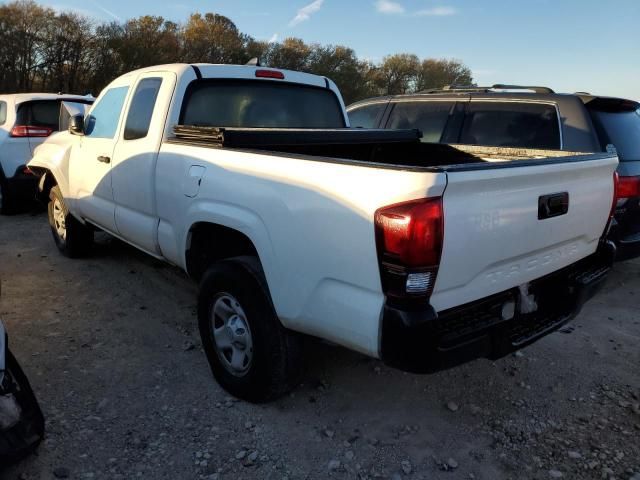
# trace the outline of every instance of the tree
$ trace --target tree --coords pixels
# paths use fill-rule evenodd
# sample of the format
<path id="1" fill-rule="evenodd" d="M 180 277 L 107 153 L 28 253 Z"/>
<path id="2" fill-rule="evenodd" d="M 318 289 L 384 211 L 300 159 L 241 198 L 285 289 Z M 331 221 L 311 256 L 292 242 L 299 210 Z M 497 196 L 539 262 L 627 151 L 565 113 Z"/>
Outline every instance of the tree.
<path id="1" fill-rule="evenodd" d="M 191 15 L 183 31 L 183 60 L 190 63 L 205 62 L 223 64 L 232 64 L 245 63 L 247 59 L 244 51 L 245 39 L 231 20 L 224 16 L 208 12 L 204 15 L 197 13 Z"/>
<path id="2" fill-rule="evenodd" d="M 257 56 L 265 66 L 315 73 L 332 79 L 340 88 L 346 103 L 381 94 L 400 94 L 452 84 L 472 84 L 471 71 L 461 61 L 446 59 L 428 59 L 420 61 L 417 56 L 405 53 L 387 56 L 379 65 L 359 59 L 353 49 L 339 45 L 308 44 L 297 38 L 288 38 L 280 43 L 261 41 L 241 32 L 230 18 L 214 13 L 193 13 L 184 24 L 178 24 L 157 16 L 146 15 L 125 21 L 98 24 L 76 13 L 56 11 L 39 5 L 33 0 L 17 0 L 0 6 L 0 92 L 59 91 L 98 94 L 111 80 L 128 71 L 147 66 L 173 62 L 199 63 L 243 64 Z"/>
<path id="3" fill-rule="evenodd" d="M 472 71 L 460 61 L 453 59 L 426 59 L 421 64 L 418 70 L 415 87 L 417 91 L 432 89 L 439 89 L 447 85 L 463 85 L 467 86 L 473 84 Z"/>
<path id="4" fill-rule="evenodd" d="M 368 63 L 359 61 L 354 51 L 348 47 L 331 45 L 325 46 L 316 44 L 311 47 L 307 68 L 309 72 L 331 78 L 338 86 L 347 105 L 353 101 L 375 94 L 371 84 L 366 80 L 370 67 Z"/>
<path id="5" fill-rule="evenodd" d="M 72 13 L 63 13 L 48 20 L 42 40 L 42 65 L 39 71 L 39 82 L 44 90 L 49 90 L 69 92 L 77 89 L 87 73 L 92 31 L 91 23 L 85 18 Z"/>
<path id="6" fill-rule="evenodd" d="M 420 66 L 420 62 L 417 56 L 412 54 L 396 54 L 384 57 L 382 63 L 373 73 L 375 82 L 378 86 L 381 94 L 385 95 L 402 94 L 408 93 L 415 90 L 415 85 Z"/>
<path id="7" fill-rule="evenodd" d="M 123 73 L 123 64 L 120 55 L 121 46 L 124 40 L 124 28 L 116 22 L 112 22 L 107 24 L 103 24 L 96 27 L 93 37 L 88 40 L 90 43 L 89 48 L 88 73 L 83 82 L 81 88 L 82 93 L 91 93 L 94 95 L 98 95 L 103 87 L 117 76 Z"/>
<path id="8" fill-rule="evenodd" d="M 46 31 L 47 21 L 56 13 L 51 9 L 41 7 L 32 0 L 22 0 L 0 6 L 0 33 L 2 40 L 2 49 L 0 55 L 3 70 L 3 87 L 11 91 L 29 91 L 33 88 L 38 69 L 42 62 L 42 33 Z"/>
<path id="9" fill-rule="evenodd" d="M 277 68 L 302 71 L 308 71 L 309 62 L 309 58 L 311 54 L 311 47 L 306 44 L 303 40 L 296 38 L 286 38 L 283 42 L 272 45 L 268 53 L 265 64 Z"/>
<path id="10" fill-rule="evenodd" d="M 141 16 L 141 17 L 127 21 L 124 27 L 118 48 L 118 52 L 124 71 L 128 71 L 133 69 L 165 63 L 172 63 L 179 60 L 180 43 L 177 23 L 165 21 L 163 17 L 157 16 Z"/>

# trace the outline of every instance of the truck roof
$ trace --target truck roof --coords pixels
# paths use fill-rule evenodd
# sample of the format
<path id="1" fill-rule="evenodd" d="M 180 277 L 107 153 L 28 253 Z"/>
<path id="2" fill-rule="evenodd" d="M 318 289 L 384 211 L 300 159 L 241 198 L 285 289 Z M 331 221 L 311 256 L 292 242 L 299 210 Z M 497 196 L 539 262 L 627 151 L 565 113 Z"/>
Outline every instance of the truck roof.
<path id="1" fill-rule="evenodd" d="M 284 76 L 284 80 L 288 82 L 304 84 L 314 86 L 337 89 L 331 80 L 325 77 L 306 73 L 282 69 L 251 65 L 240 65 L 218 64 L 199 63 L 193 64 L 177 63 L 175 64 L 167 64 L 148 67 L 143 68 L 126 73 L 120 77 L 135 76 L 141 73 L 147 73 L 157 71 L 173 72 L 179 75 L 184 73 L 188 70 L 194 70 L 198 76 L 204 79 L 228 78 L 247 79 L 257 79 L 256 71 L 272 71 L 281 72 Z"/>

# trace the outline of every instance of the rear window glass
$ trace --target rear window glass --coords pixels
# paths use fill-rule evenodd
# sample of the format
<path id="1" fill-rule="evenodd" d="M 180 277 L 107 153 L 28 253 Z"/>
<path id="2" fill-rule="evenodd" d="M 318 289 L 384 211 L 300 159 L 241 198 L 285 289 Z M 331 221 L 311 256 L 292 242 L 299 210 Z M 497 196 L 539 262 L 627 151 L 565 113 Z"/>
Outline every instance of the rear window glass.
<path id="1" fill-rule="evenodd" d="M 214 81 L 200 81 L 192 85 L 183 105 L 181 123 L 187 125 L 223 127 L 268 128 L 344 128 L 345 124 L 342 108 L 336 96 L 331 90 L 294 84 L 247 80 L 231 81 Z"/>
<path id="2" fill-rule="evenodd" d="M 544 104 L 508 102 L 471 102 L 468 108 L 468 112 L 465 118 L 459 143 L 476 145 L 506 147 L 545 149 L 561 149 L 559 120 L 555 106 Z"/>
<path id="3" fill-rule="evenodd" d="M 441 142 L 442 137 L 453 109 L 455 102 L 438 102 L 433 102 L 397 103 L 394 107 L 388 122 L 387 128 L 394 129 L 418 129 L 422 131 L 422 142 L 437 143 Z"/>
<path id="4" fill-rule="evenodd" d="M 17 125 L 41 126 L 48 127 L 57 132 L 59 126 L 60 102 L 56 100 L 43 100 L 41 101 L 32 101 L 21 103 L 18 108 L 17 117 Z"/>
<path id="5" fill-rule="evenodd" d="M 354 128 L 377 128 L 377 120 L 387 103 L 375 103 L 355 108 L 349 111 L 348 114 L 350 122 L 350 126 Z"/>
<path id="6" fill-rule="evenodd" d="M 6 122 L 7 116 L 7 103 L 3 101 L 0 101 L 0 125 L 2 125 Z"/>
<path id="7" fill-rule="evenodd" d="M 616 147 L 620 161 L 640 160 L 640 109 L 631 111 L 621 111 L 615 112 L 590 109 L 590 113 L 598 131 L 603 151 L 608 144 L 612 144 Z"/>

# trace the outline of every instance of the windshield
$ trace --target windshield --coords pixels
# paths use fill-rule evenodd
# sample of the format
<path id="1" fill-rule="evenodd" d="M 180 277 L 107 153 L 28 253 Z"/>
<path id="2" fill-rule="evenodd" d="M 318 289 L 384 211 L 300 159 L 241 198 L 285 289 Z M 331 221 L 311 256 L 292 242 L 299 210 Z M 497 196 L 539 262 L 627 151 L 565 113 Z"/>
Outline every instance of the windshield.
<path id="1" fill-rule="evenodd" d="M 599 134 L 603 151 L 609 143 L 615 146 L 621 161 L 636 161 L 640 160 L 640 109 L 630 110 L 619 110 L 617 111 L 610 109 L 605 110 L 590 108 L 590 112 Z"/>
<path id="2" fill-rule="evenodd" d="M 194 83 L 186 97 L 182 112 L 181 124 L 203 126 L 258 128 L 342 128 L 346 126 L 342 108 L 335 93 L 328 89 L 296 84 L 246 80 L 220 81 L 213 80 Z"/>

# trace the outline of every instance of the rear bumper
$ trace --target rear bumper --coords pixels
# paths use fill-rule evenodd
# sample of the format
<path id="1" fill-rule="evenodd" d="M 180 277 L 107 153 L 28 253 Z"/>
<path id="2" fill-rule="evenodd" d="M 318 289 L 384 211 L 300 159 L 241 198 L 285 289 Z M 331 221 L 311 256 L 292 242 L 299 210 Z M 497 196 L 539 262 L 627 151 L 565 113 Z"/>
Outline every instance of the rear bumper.
<path id="1" fill-rule="evenodd" d="M 640 198 L 626 199 L 623 205 L 619 206 L 616 210 L 613 222 L 607 238 L 615 243 L 617 248 L 616 261 L 621 261 L 635 258 L 640 256 Z"/>
<path id="2" fill-rule="evenodd" d="M 616 261 L 622 261 L 632 259 L 640 256 L 640 232 L 636 234 L 628 237 L 619 239 L 615 242 L 617 247 Z"/>
<path id="3" fill-rule="evenodd" d="M 32 202 L 36 199 L 37 185 L 39 179 L 37 175 L 24 173 L 25 166 L 23 165 L 16 170 L 13 176 L 5 179 L 7 191 L 12 201 L 18 204 L 23 203 Z"/>
<path id="4" fill-rule="evenodd" d="M 616 254 L 616 261 L 622 261 L 632 259 L 640 256 L 640 229 L 634 229 L 632 232 L 622 233 L 622 229 L 619 224 L 614 224 L 608 236 L 611 241 L 615 243 L 617 249 Z"/>
<path id="5" fill-rule="evenodd" d="M 382 324 L 381 355 L 385 363 L 397 368 L 417 373 L 429 373 L 452 367 L 479 358 L 497 359 L 532 343 L 559 328 L 578 314 L 585 302 L 596 294 L 603 285 L 615 259 L 615 246 L 610 242 L 603 244 L 597 253 L 562 270 L 532 282 L 529 286 L 529 293 L 534 295 L 538 308 L 533 313 L 520 313 L 521 296 L 517 288 L 480 300 L 435 314 L 431 308 L 420 311 L 407 312 L 387 305 L 384 310 Z M 503 307 L 511 302 L 516 306 L 513 318 L 503 319 Z"/>

